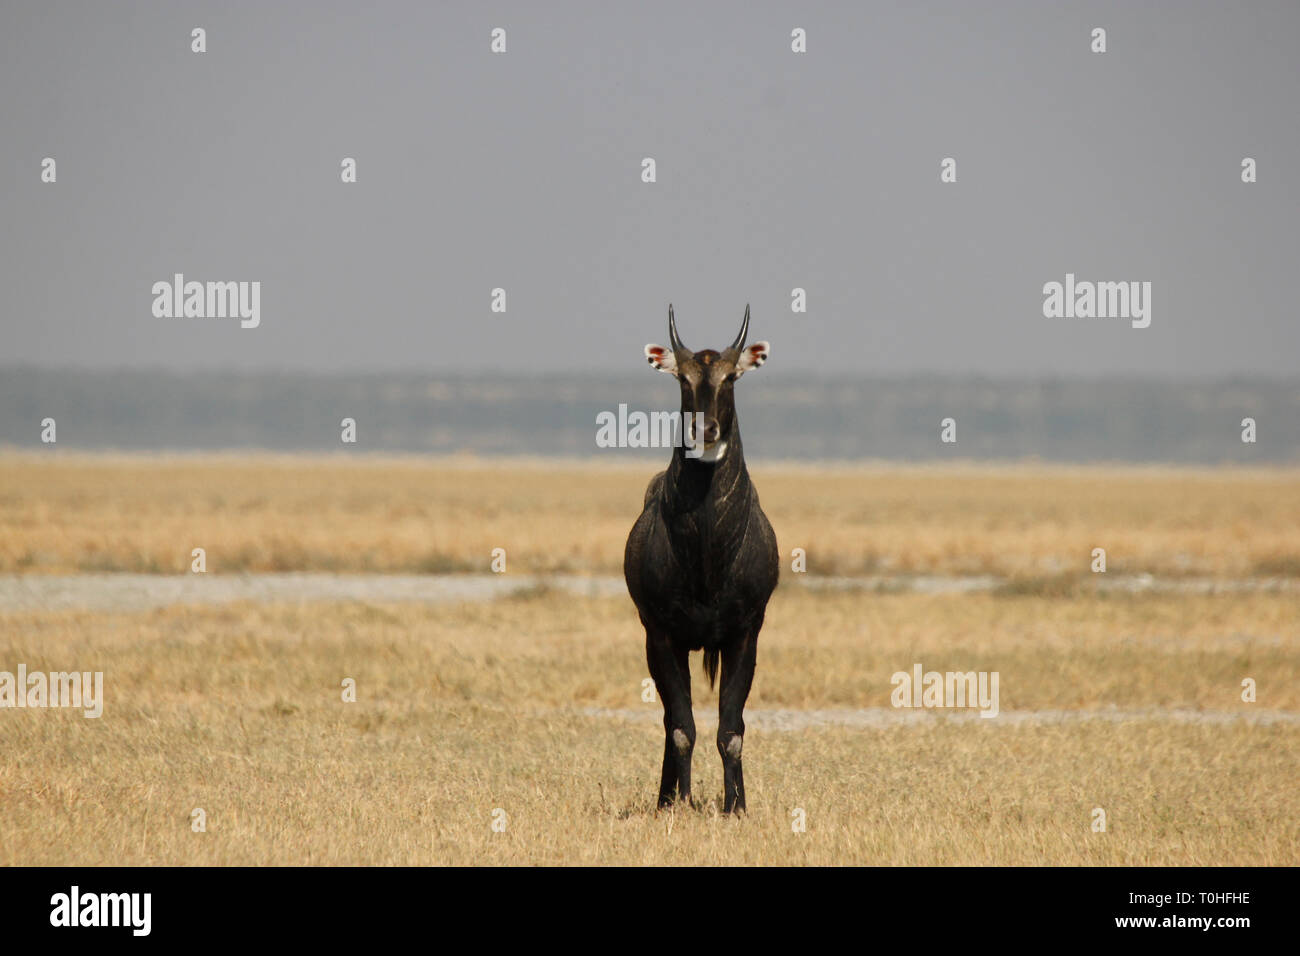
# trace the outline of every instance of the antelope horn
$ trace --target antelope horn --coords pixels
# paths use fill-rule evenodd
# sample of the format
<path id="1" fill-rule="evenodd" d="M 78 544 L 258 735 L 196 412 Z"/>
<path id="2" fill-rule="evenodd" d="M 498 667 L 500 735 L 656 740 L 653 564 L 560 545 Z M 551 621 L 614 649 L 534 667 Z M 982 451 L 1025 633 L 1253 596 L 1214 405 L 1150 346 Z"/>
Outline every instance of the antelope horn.
<path id="1" fill-rule="evenodd" d="M 743 347 L 747 334 L 750 316 L 750 311 L 748 303 L 747 305 L 742 326 L 736 339 L 729 348 L 738 351 Z"/>
<path id="2" fill-rule="evenodd" d="M 677 332 L 672 304 L 669 305 L 669 336 L 670 346 L 675 352 L 679 350 L 684 351 L 689 351 L 682 342 Z"/>

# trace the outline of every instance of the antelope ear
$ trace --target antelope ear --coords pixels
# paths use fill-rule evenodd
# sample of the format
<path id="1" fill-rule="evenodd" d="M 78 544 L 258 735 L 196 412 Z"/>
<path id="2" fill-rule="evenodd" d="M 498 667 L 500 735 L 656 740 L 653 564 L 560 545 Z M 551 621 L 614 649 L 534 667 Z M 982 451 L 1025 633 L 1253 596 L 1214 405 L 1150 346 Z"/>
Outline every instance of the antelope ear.
<path id="1" fill-rule="evenodd" d="M 742 352 L 736 364 L 736 369 L 738 376 L 746 371 L 759 367 L 767 360 L 770 350 L 770 344 L 766 341 L 760 341 L 747 346 Z"/>
<path id="2" fill-rule="evenodd" d="M 644 351 L 650 365 L 660 371 L 675 375 L 677 371 L 676 359 L 673 350 L 654 344 L 647 344 Z"/>

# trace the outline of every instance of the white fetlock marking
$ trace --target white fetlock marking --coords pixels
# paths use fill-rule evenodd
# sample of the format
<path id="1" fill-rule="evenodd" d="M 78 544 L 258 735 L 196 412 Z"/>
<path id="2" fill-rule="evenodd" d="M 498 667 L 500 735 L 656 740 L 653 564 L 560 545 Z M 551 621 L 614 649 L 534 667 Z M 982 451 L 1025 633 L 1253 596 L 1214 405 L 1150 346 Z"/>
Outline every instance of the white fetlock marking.
<path id="1" fill-rule="evenodd" d="M 738 760 L 741 756 L 743 744 L 743 737 L 740 735 L 732 735 L 724 747 L 727 755 Z"/>
<path id="2" fill-rule="evenodd" d="M 674 729 L 672 734 L 675 747 L 680 754 L 685 754 L 690 748 L 690 742 L 688 736 L 680 729 Z"/>

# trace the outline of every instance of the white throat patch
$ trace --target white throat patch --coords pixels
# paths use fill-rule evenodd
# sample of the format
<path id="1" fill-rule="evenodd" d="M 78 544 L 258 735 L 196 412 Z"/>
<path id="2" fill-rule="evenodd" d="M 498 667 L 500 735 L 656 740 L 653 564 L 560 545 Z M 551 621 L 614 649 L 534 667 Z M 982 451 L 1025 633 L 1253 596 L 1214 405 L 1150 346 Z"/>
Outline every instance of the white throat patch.
<path id="1" fill-rule="evenodd" d="M 727 450 L 727 441 L 718 441 L 712 446 L 706 448 L 698 460 L 707 463 L 719 463 L 724 457 Z"/>

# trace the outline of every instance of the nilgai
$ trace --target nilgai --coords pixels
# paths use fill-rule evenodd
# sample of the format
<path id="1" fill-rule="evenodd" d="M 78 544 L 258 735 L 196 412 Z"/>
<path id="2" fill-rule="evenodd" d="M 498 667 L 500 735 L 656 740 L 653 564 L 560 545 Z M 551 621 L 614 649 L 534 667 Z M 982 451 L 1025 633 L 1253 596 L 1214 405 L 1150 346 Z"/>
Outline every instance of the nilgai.
<path id="1" fill-rule="evenodd" d="M 727 350 L 691 352 L 679 339 L 671 304 L 669 308 L 669 347 L 646 345 L 645 353 L 652 367 L 675 376 L 680 386 L 684 443 L 675 447 L 669 468 L 652 478 L 644 497 L 644 509 L 626 541 L 624 577 L 645 629 L 648 665 L 664 707 L 665 743 L 658 806 L 671 806 L 675 797 L 690 804 L 691 758 L 696 736 L 690 691 L 689 652 L 702 649 L 711 687 L 721 663 L 717 744 L 723 763 L 725 813 L 746 809 L 742 768 L 743 710 L 754 676 L 757 640 L 769 598 L 777 584 L 779 559 L 776 540 L 746 469 L 734 401 L 734 384 L 745 372 L 763 365 L 769 354 L 768 341 L 745 346 L 749 322 L 748 305 L 739 335 Z"/>

